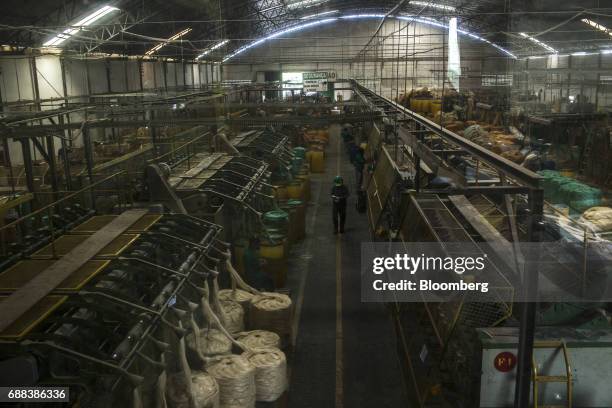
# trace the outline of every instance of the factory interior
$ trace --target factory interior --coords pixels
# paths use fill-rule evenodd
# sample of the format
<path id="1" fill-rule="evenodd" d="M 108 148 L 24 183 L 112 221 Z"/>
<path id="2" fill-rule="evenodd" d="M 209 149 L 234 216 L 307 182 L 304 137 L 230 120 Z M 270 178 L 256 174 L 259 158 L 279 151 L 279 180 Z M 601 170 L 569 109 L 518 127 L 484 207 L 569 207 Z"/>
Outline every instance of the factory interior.
<path id="1" fill-rule="evenodd" d="M 605 0 L 20 0 L 3 0 L 0 33 L 0 406 L 29 407 L 128 408 L 612 408 L 612 2 Z M 437 244 L 448 255 L 456 245 L 485 256 L 496 277 L 484 298 L 455 293 L 449 302 L 425 296 L 408 302 L 400 295 L 372 302 L 365 281 L 372 273 L 365 256 L 376 248 L 408 248 L 417 243 Z M 484 275 L 465 273 L 460 282 L 481 282 Z"/>

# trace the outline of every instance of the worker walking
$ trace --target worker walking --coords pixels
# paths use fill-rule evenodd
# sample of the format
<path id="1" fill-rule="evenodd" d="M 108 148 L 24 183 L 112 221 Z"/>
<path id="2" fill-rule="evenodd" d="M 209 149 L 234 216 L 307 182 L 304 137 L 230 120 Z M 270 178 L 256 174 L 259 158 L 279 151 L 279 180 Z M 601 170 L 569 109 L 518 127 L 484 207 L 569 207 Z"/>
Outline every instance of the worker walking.
<path id="1" fill-rule="evenodd" d="M 344 185 L 343 178 L 339 175 L 334 178 L 334 185 L 332 188 L 331 193 L 333 205 L 332 213 L 334 226 L 334 234 L 340 233 L 344 233 L 344 229 L 346 217 L 347 198 L 350 194 L 348 188 Z"/>

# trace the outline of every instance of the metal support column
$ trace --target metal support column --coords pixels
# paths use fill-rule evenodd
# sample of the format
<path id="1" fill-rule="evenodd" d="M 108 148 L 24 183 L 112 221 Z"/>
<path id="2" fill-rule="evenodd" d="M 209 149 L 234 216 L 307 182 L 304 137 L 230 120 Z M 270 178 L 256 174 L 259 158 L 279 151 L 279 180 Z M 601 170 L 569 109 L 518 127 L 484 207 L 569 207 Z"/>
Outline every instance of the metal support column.
<path id="1" fill-rule="evenodd" d="M 29 192 L 34 193 L 34 187 L 33 164 L 32 157 L 30 147 L 30 142 L 29 138 L 21 138 L 17 140 L 19 140 L 21 144 L 22 148 L 22 152 L 24 168 L 26 176 L 26 184 Z"/>
<path id="2" fill-rule="evenodd" d="M 68 152 L 69 146 L 66 142 L 66 138 L 70 136 L 70 130 L 66 130 L 62 133 L 64 137 L 60 138 L 61 144 L 62 159 L 64 171 L 64 177 L 67 191 L 71 191 L 73 186 L 72 182 L 70 165 L 69 156 Z M 58 122 L 62 127 L 64 124 L 64 119 L 63 115 L 58 115 Z"/>
<path id="3" fill-rule="evenodd" d="M 517 376 L 515 391 L 514 408 L 521 408 L 528 407 L 530 402 L 533 350 L 537 304 L 539 277 L 539 251 L 532 247 L 527 251 L 525 274 L 522 279 L 523 285 L 523 292 L 526 299 L 535 301 L 522 303 L 520 322 Z M 542 228 L 543 198 L 543 190 L 533 190 L 528 194 L 529 206 L 528 243 L 532 245 L 539 242 Z"/>
<path id="4" fill-rule="evenodd" d="M 56 162 L 55 158 L 54 137 L 52 136 L 46 136 L 47 159 L 49 166 L 49 170 L 51 177 L 51 182 L 52 190 L 55 194 L 54 195 L 54 200 L 58 199 L 57 193 L 59 190 L 59 186 L 57 170 Z"/>

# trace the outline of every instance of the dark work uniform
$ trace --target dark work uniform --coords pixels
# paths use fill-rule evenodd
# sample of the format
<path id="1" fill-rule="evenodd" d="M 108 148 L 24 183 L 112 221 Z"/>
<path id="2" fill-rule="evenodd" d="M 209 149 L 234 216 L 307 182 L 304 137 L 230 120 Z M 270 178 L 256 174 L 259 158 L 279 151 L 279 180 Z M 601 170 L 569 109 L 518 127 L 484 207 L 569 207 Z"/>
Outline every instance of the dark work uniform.
<path id="1" fill-rule="evenodd" d="M 347 199 L 349 195 L 349 190 L 344 184 L 339 186 L 333 186 L 331 191 L 333 206 L 333 214 L 334 231 L 337 232 L 344 232 L 344 228 L 346 216 Z"/>

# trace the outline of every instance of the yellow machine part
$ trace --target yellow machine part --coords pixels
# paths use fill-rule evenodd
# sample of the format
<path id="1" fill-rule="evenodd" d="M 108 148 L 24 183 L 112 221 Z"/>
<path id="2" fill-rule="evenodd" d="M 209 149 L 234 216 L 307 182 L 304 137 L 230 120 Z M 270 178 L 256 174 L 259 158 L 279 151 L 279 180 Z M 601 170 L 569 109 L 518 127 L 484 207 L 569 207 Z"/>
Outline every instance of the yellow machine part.
<path id="1" fill-rule="evenodd" d="M 0 339 L 10 339 L 12 340 L 21 338 L 25 336 L 38 324 L 48 316 L 64 302 L 68 297 L 66 296 L 50 295 L 43 298 L 25 313 L 16 321 L 0 333 Z M 2 302 L 9 296 L 0 296 L 0 309 L 2 306 Z"/>
<path id="2" fill-rule="evenodd" d="M 116 215 L 102 215 L 93 217 L 74 228 L 70 233 L 88 234 L 92 234 L 108 224 L 118 216 Z M 150 214 L 152 215 L 145 215 L 133 224 L 126 232 L 129 233 L 138 233 L 146 231 L 162 217 L 162 215 Z"/>
<path id="3" fill-rule="evenodd" d="M 83 242 L 89 235 L 79 235 L 65 235 L 58 238 L 51 244 L 47 245 L 35 253 L 30 257 L 33 259 L 46 259 L 53 258 L 54 255 L 58 257 L 66 255 L 73 249 Z M 139 237 L 139 234 L 122 234 L 115 239 L 98 253 L 95 257 L 115 257 L 120 255 L 122 251 Z"/>
<path id="4" fill-rule="evenodd" d="M 19 289 L 41 273 L 53 264 L 56 260 L 36 260 L 32 259 L 19 262 L 0 274 L 0 291 L 9 292 Z M 78 291 L 90 280 L 102 270 L 111 261 L 105 260 L 89 260 L 80 268 L 58 285 L 56 289 L 60 291 Z"/>

